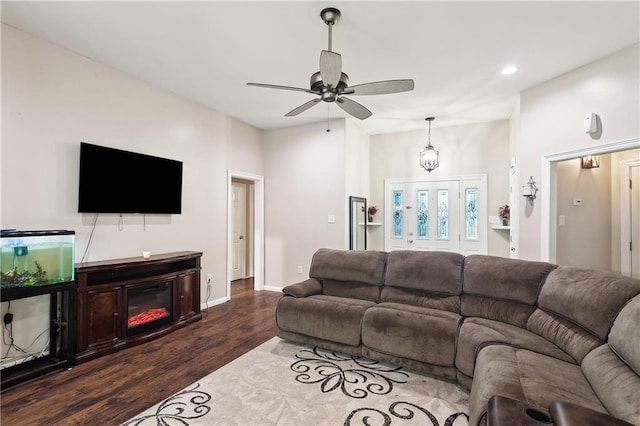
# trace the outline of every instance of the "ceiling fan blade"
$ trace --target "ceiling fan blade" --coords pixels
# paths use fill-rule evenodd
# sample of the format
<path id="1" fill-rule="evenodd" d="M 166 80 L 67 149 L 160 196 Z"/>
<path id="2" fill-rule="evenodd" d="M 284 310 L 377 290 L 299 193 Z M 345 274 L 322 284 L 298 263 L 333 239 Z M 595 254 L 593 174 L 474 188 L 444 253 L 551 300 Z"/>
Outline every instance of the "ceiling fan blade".
<path id="1" fill-rule="evenodd" d="M 348 87 L 343 93 L 355 95 L 377 95 L 397 93 L 414 90 L 414 81 L 411 79 L 404 79 L 402 80 L 389 80 L 362 84 Z"/>
<path id="2" fill-rule="evenodd" d="M 307 89 L 294 87 L 277 85 L 268 84 L 256 83 L 247 83 L 248 86 L 262 87 L 265 88 L 278 89 L 294 91 L 299 91 L 314 94 L 318 94 L 320 93 L 309 89 Z"/>
<path id="3" fill-rule="evenodd" d="M 350 99 L 343 97 L 339 97 L 337 100 L 338 106 L 351 115 L 358 119 L 363 120 L 371 116 L 372 112 L 362 105 Z"/>
<path id="4" fill-rule="evenodd" d="M 342 71 L 342 64 L 341 55 L 332 51 L 322 50 L 320 58 L 320 75 L 325 86 L 330 86 L 335 89 L 340 81 Z"/>
<path id="5" fill-rule="evenodd" d="M 309 109 L 318 103 L 318 102 L 322 99 L 318 98 L 307 102 L 294 109 L 286 114 L 284 116 L 289 117 L 296 116 L 305 111 Z"/>

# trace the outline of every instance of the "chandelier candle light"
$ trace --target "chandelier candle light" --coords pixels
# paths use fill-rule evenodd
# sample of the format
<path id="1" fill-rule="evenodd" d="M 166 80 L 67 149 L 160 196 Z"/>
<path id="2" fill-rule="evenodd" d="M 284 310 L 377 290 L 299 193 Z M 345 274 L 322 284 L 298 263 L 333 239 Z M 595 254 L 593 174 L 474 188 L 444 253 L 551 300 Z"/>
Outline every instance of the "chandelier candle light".
<path id="1" fill-rule="evenodd" d="M 431 123 L 436 117 L 429 117 L 425 119 L 429 122 L 428 144 L 425 148 L 420 154 L 420 165 L 426 170 L 430 173 L 432 170 L 436 169 L 439 165 L 439 153 L 431 144 L 430 136 L 431 134 Z"/>

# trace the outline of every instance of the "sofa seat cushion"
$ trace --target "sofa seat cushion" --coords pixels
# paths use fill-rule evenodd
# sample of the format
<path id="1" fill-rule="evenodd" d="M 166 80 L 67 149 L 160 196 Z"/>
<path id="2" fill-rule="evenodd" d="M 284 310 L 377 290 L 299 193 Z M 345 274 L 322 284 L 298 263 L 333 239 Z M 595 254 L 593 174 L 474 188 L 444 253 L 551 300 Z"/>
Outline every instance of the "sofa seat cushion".
<path id="1" fill-rule="evenodd" d="M 640 377 L 626 364 L 616 354 L 606 343 L 589 353 L 582 362 L 582 370 L 595 392 L 611 415 L 636 425 L 640 425 Z M 629 330 L 630 335 L 636 331 Z M 636 322 L 633 328 L 639 327 Z"/>
<path id="2" fill-rule="evenodd" d="M 467 376 L 474 376 L 474 368 L 479 351 L 484 347 L 493 344 L 500 344 L 527 349 L 547 355 L 567 362 L 576 363 L 573 358 L 552 343 L 540 336 L 524 329 L 509 324 L 482 318 L 475 318 L 465 318 L 459 333 L 456 354 L 456 367 Z"/>
<path id="3" fill-rule="evenodd" d="M 582 372 L 580 366 L 551 357 L 527 350 L 504 345 L 492 345 L 484 348 L 479 352 L 470 397 L 470 425 L 477 425 L 486 413 L 489 398 L 494 395 L 498 395 L 526 402 L 535 406 L 546 409 L 555 401 L 564 401 L 584 406 L 593 410 L 609 414 L 596 395 Z"/>
<path id="4" fill-rule="evenodd" d="M 363 325 L 362 342 L 364 346 L 381 353 L 391 354 L 399 357 L 441 366 L 454 366 L 455 346 L 455 336 L 461 317 L 456 313 L 423 307 L 406 305 L 395 303 L 381 303 L 367 310 L 364 316 Z"/>
<path id="5" fill-rule="evenodd" d="M 279 300 L 276 310 L 276 322 L 279 329 L 286 331 L 353 346 L 358 346 L 360 342 L 362 318 L 366 310 L 376 304 L 374 302 L 357 299 L 351 299 L 325 295 L 316 295 L 308 297 L 298 298 L 284 296 Z"/>

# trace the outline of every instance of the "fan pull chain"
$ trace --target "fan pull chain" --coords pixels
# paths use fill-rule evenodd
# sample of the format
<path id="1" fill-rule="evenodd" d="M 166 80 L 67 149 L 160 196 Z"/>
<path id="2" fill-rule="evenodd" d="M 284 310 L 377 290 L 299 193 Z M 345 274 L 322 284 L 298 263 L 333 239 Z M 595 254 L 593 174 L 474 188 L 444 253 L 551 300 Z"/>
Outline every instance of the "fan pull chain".
<path id="1" fill-rule="evenodd" d="M 330 127 L 329 110 L 330 105 L 331 104 L 327 103 L 327 127 L 326 131 L 327 133 L 330 132 Z"/>

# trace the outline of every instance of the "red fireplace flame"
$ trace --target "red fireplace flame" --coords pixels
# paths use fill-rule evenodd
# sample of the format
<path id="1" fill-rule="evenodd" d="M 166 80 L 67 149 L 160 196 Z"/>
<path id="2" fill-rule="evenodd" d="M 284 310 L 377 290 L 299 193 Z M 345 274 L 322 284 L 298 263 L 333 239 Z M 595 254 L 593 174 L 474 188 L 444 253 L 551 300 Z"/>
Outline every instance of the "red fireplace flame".
<path id="1" fill-rule="evenodd" d="M 161 307 L 159 308 L 153 308 L 138 314 L 128 317 L 128 326 L 130 327 L 139 325 L 147 323 L 161 318 L 170 315 L 166 308 Z"/>

